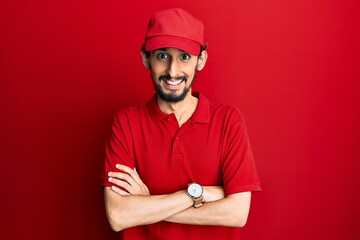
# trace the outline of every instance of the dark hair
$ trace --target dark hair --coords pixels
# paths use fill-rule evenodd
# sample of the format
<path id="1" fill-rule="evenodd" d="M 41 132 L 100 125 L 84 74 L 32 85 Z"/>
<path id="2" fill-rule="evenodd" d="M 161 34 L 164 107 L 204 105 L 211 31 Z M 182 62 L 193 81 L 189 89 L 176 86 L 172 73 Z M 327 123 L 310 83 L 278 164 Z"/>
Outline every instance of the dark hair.
<path id="1" fill-rule="evenodd" d="M 141 48 L 142 54 L 143 52 L 147 59 L 148 58 L 150 57 L 150 52 L 148 51 L 146 51 L 145 47 L 145 43 L 144 43 Z"/>
<path id="2" fill-rule="evenodd" d="M 145 47 L 145 43 L 144 43 L 141 48 L 141 50 L 144 54 L 146 57 L 147 58 L 151 57 L 150 56 L 150 52 L 148 51 L 146 51 Z M 206 43 L 204 46 L 200 45 L 200 52 L 199 57 L 201 53 L 201 52 L 205 50 L 206 50 L 208 45 Z"/>

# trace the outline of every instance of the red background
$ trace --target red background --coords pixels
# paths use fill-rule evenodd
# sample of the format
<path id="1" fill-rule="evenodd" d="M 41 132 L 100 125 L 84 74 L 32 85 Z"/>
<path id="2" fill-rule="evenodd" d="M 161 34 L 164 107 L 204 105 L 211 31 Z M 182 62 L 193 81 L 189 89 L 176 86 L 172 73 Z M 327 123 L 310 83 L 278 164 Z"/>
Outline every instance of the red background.
<path id="1" fill-rule="evenodd" d="M 163 8 L 181 6 L 205 22 L 210 58 L 206 67 L 199 75 L 196 87 L 211 99 L 233 104 L 241 108 L 245 116 L 264 192 L 254 195 L 248 224 L 243 231 L 244 239 L 287 239 L 360 239 L 359 181 L 360 139 L 360 46 L 360 6 L 359 1 L 329 0 L 282 0 L 156 1 L 73 1 L 47 0 L 26 1 L 2 0 L 0 4 L 0 78 L 0 113 L 1 207 L 0 239 L 116 239 L 116 234 L 111 231 L 106 221 L 101 190 L 98 185 L 105 145 L 113 115 L 119 107 L 145 102 L 153 93 L 149 73 L 142 67 L 139 53 L 148 20 L 152 12 Z"/>

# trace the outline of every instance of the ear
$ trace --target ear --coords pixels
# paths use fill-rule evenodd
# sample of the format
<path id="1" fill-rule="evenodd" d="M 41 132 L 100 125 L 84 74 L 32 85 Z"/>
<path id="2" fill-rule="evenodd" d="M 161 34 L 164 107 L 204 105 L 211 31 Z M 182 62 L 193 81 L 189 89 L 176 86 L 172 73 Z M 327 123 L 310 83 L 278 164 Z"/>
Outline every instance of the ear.
<path id="1" fill-rule="evenodd" d="M 145 68 L 149 69 L 150 67 L 149 59 L 143 51 L 141 51 L 141 55 L 143 64 Z"/>
<path id="2" fill-rule="evenodd" d="M 202 51 L 198 58 L 196 68 L 197 71 L 201 71 L 204 68 L 207 61 L 208 55 L 208 54 L 205 50 L 203 51 Z"/>

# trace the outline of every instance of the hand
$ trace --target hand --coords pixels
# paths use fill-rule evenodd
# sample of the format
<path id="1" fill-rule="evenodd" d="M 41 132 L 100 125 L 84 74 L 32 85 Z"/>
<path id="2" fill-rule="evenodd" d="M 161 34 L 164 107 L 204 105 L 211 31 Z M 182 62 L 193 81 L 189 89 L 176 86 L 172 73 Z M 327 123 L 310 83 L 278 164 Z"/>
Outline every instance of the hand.
<path id="1" fill-rule="evenodd" d="M 150 195 L 149 191 L 147 187 L 142 181 L 135 168 L 133 169 L 130 168 L 124 165 L 118 164 L 117 163 L 116 168 L 120 170 L 122 172 L 109 172 L 108 175 L 109 176 L 108 181 L 112 183 L 117 186 L 112 186 L 111 189 L 116 193 L 123 196 L 134 195 Z M 117 187 L 121 187 L 123 189 L 121 189 Z"/>

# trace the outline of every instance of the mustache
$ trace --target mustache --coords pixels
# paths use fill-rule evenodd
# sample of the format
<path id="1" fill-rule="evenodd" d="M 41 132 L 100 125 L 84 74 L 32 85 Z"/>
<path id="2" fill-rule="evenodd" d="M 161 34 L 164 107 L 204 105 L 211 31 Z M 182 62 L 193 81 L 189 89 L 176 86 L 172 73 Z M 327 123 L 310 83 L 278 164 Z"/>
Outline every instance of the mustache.
<path id="1" fill-rule="evenodd" d="M 186 76 L 179 76 L 172 78 L 174 77 L 171 77 L 168 73 L 167 75 L 163 75 L 159 76 L 159 81 L 168 81 L 172 79 L 177 80 L 187 81 L 188 79 L 188 77 Z"/>

